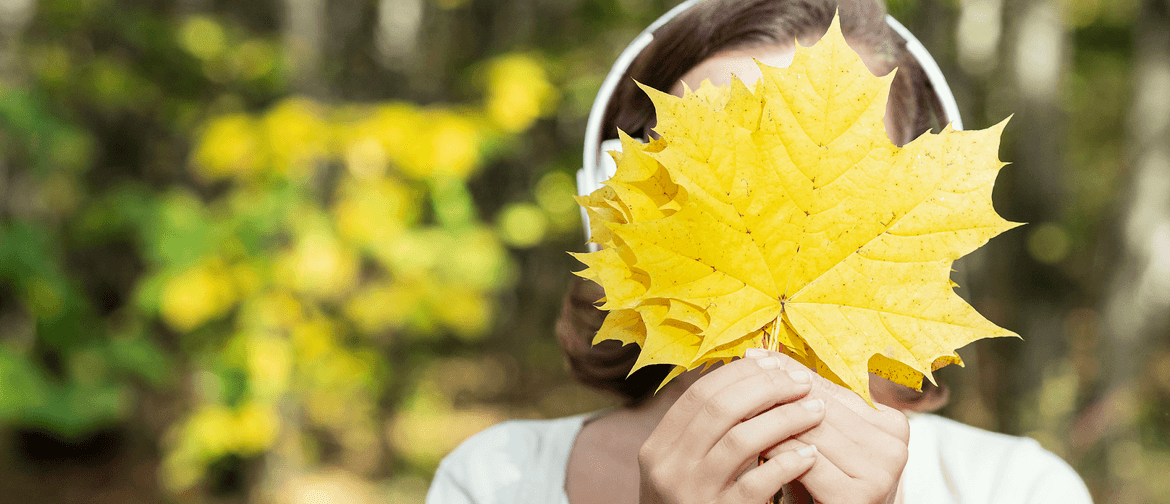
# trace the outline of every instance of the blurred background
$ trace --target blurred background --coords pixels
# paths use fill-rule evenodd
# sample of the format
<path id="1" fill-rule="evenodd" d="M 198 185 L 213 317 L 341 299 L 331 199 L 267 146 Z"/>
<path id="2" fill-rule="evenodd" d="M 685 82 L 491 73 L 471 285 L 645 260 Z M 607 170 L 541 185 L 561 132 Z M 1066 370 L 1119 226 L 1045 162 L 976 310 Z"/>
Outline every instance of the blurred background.
<path id="1" fill-rule="evenodd" d="M 576 386 L 567 376 L 551 330 L 570 271 L 581 268 L 564 251 L 583 248 L 578 211 L 572 199 L 588 106 L 615 56 L 644 26 L 677 2 L 666 0 L 0 0 L 0 503 L 272 502 L 421 503 L 436 463 L 466 436 L 504 419 L 558 417 L 612 406 L 608 398 Z M 980 427 L 1034 438 L 1077 468 L 1101 503 L 1170 502 L 1170 85 L 1170 1 L 1159 0 L 891 0 L 890 9 L 933 51 L 954 86 L 969 128 L 985 128 L 1013 114 L 1000 156 L 1013 164 L 1000 174 L 995 205 L 1006 218 L 1031 224 L 1011 231 L 958 264 L 967 279 L 960 289 L 982 313 L 1025 339 L 981 341 L 961 351 L 968 367 L 943 370 L 953 396 L 943 414 Z"/>

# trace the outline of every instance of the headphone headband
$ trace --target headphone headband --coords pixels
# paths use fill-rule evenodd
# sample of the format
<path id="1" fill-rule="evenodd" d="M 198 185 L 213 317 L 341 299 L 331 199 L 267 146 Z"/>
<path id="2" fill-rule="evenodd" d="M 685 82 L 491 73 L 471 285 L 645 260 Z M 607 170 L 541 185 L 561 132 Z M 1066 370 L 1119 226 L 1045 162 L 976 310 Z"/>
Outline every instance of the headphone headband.
<path id="1" fill-rule="evenodd" d="M 601 187 L 602 182 L 612 176 L 616 167 L 609 156 L 601 156 L 602 150 L 620 150 L 620 142 L 611 139 L 602 141 L 601 130 L 605 112 L 614 93 L 622 78 L 639 54 L 653 41 L 655 31 L 685 11 L 704 0 L 686 0 L 660 17 L 638 35 L 621 53 L 605 78 L 593 103 L 586 126 L 584 143 L 583 166 L 577 173 L 578 194 L 584 196 Z M 888 14 L 886 20 L 888 26 L 904 39 L 908 51 L 922 67 L 942 106 L 946 118 L 955 130 L 962 130 L 963 126 L 958 107 L 952 92 L 936 62 L 921 42 L 900 23 Z M 589 235 L 588 216 L 583 208 L 581 212 L 587 239 Z"/>
<path id="2" fill-rule="evenodd" d="M 596 167 L 599 153 L 600 155 L 601 129 L 605 111 L 612 96 L 625 73 L 636 58 L 653 40 L 653 35 L 656 30 L 702 0 L 688 0 L 681 3 L 660 17 L 645 29 L 623 50 L 606 76 L 592 105 L 585 132 L 584 167 Z M 595 183 L 600 184 L 600 180 Z"/>

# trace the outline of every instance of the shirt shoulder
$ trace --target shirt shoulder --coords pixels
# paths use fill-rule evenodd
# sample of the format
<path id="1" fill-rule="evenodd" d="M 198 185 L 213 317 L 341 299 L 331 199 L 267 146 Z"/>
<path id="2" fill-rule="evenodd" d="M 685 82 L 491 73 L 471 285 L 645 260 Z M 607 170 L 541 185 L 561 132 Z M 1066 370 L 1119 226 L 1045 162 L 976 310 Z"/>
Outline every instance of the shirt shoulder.
<path id="1" fill-rule="evenodd" d="M 442 460 L 432 482 L 427 498 L 427 504 L 483 504 L 540 502 L 557 503 L 562 497 L 565 472 L 569 454 L 585 416 L 550 420 L 514 420 L 495 425 L 467 439 Z"/>
<path id="2" fill-rule="evenodd" d="M 1062 459 L 1041 447 L 1035 440 L 986 431 L 933 415 L 920 415 L 911 419 L 910 458 L 907 463 L 905 488 L 908 504 L 919 502 L 949 502 L 1006 504 L 1091 503 L 1091 498 L 1083 482 L 1074 470 Z"/>

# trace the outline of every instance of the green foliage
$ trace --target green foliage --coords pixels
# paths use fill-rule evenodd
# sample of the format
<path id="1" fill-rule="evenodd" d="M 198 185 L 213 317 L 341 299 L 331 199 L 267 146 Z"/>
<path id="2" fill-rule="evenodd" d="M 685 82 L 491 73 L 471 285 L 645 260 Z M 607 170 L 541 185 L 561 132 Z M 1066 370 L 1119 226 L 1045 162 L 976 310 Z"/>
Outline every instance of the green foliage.
<path id="1" fill-rule="evenodd" d="M 492 197 L 501 217 L 497 225 L 486 219 L 469 180 L 486 167 L 516 158 L 524 132 L 556 110 L 559 94 L 541 54 L 511 52 L 480 62 L 482 98 L 422 105 L 404 101 L 343 102 L 293 95 L 280 36 L 222 13 L 175 16 L 139 6 L 52 0 L 42 2 L 27 32 L 23 84 L 0 87 L 0 153 L 7 198 L 0 207 L 0 316 L 9 332 L 0 341 L 0 422 L 14 429 L 44 430 L 72 440 L 133 419 L 145 395 L 181 393 L 184 406 L 163 440 L 162 482 L 177 492 L 197 484 L 219 459 L 264 455 L 282 438 L 315 447 L 316 433 L 347 442 L 346 452 L 368 452 L 386 433 L 386 417 L 402 404 L 410 412 L 391 431 L 409 439 L 430 426 L 424 411 L 454 412 L 480 428 L 502 417 L 495 409 L 462 412 L 441 395 L 414 391 L 414 370 L 432 362 L 406 347 L 480 342 L 496 328 L 501 297 L 518 279 L 509 247 L 526 250 L 553 236 L 576 236 L 576 209 L 556 203 L 533 204 L 524 194 Z M 449 447 L 440 441 L 418 458 L 405 451 L 400 460 L 425 470 Z M 570 201 L 572 184 L 545 182 L 541 199 Z"/>
<path id="2" fill-rule="evenodd" d="M 44 431 L 72 442 L 114 427 L 128 432 L 134 446 L 160 447 L 145 456 L 179 500 L 200 500 L 224 466 L 263 475 L 247 482 L 268 488 L 273 474 L 298 474 L 301 492 L 359 488 L 390 502 L 419 502 L 437 460 L 466 436 L 504 418 L 562 416 L 602 408 L 609 403 L 570 383 L 551 332 L 572 262 L 563 251 L 582 249 L 578 210 L 571 199 L 586 114 L 617 50 L 677 0 L 571 0 L 544 2 L 468 0 L 328 0 L 322 12 L 297 18 L 285 10 L 314 2 L 37 0 L 23 14 L 7 10 L 0 62 L 0 418 L 1 431 Z M 980 426 L 1033 435 L 1089 475 L 1095 489 L 1107 488 L 1112 465 L 1149 475 L 1165 452 L 1125 444 L 1105 457 L 1092 420 L 1101 411 L 1110 335 L 1099 333 L 1109 242 L 1126 176 L 1135 38 L 1133 24 L 1140 1 L 1077 0 L 1049 5 L 1064 23 L 1060 92 L 1041 111 L 1022 104 L 1011 69 L 1028 3 L 888 0 L 889 9 L 929 46 L 956 90 L 970 127 L 983 127 L 1013 111 L 1027 127 L 1008 128 L 1003 158 L 1017 160 L 997 192 L 998 203 L 1049 201 L 1061 209 L 1028 220 L 1035 230 L 969 265 L 971 303 L 1027 338 L 1027 344 L 976 348 L 947 414 Z M 990 71 L 964 74 L 956 29 L 964 18 L 973 38 L 1002 21 Z M 1170 390 L 1170 349 L 1151 348 L 1140 392 L 1164 405 Z M 1170 430 L 1166 418 L 1151 414 L 1141 421 L 1153 438 Z M 296 29 L 294 19 L 311 19 L 322 32 L 320 45 Z M 1043 376 L 1014 375 L 1003 370 L 1043 368 Z M 1044 159 L 1060 173 L 1038 173 Z M 415 23 L 401 6 L 420 9 Z M 1042 197 L 1063 184 L 1063 197 Z"/>

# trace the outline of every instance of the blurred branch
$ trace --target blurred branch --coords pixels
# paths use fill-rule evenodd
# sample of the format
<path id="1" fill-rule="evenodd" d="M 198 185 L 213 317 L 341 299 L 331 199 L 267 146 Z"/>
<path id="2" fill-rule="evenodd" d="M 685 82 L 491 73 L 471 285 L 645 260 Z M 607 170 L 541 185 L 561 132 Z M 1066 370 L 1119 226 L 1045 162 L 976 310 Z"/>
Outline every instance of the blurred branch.
<path id="1" fill-rule="evenodd" d="M 1016 328 L 1027 342 L 1018 347 L 1019 359 L 1011 368 L 1015 391 L 1000 394 L 1001 408 L 1005 399 L 1013 395 L 1028 397 L 1042 393 L 1045 376 L 1065 354 L 1062 321 L 1075 302 L 1069 280 L 1060 270 L 1040 264 L 1033 255 L 1023 254 L 1031 237 L 1047 223 L 1061 222 L 1066 216 L 1065 174 L 1067 170 L 1064 143 L 1067 135 L 1066 115 L 1062 107 L 1063 90 L 1069 79 L 1071 36 L 1064 21 L 1067 6 L 1064 2 L 1047 0 L 1011 3 L 1014 14 L 1008 17 L 1012 31 L 1010 55 L 1019 99 L 1015 107 L 1018 119 L 1011 125 L 1019 130 L 1009 182 L 1013 195 L 1010 199 L 1011 219 L 1031 223 L 1025 231 L 1011 236 L 1017 251 L 1003 278 L 1015 303 Z M 1038 428 L 1053 428 L 1053 425 L 1036 425 L 1053 419 L 1026 421 L 1023 416 L 1035 412 L 1037 401 L 1014 401 L 1007 405 L 1010 421 L 1000 425 L 1012 432 Z"/>

